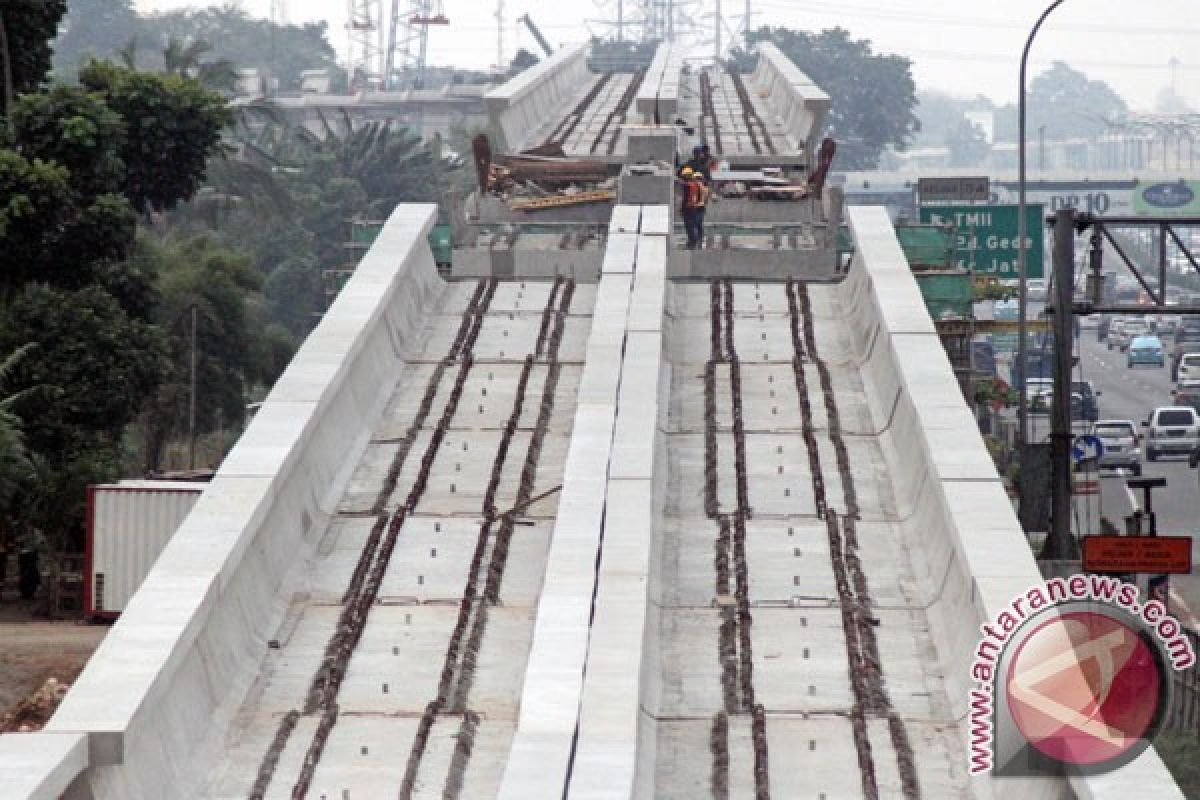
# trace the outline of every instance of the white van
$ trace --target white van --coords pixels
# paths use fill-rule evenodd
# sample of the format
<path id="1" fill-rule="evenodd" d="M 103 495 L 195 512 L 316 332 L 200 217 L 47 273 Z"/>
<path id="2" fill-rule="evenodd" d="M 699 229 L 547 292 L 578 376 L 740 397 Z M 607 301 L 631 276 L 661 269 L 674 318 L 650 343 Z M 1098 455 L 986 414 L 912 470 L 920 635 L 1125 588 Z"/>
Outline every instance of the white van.
<path id="1" fill-rule="evenodd" d="M 1180 386 L 1189 381 L 1200 381 L 1200 353 L 1193 352 L 1183 354 L 1180 361 L 1177 376 L 1177 381 Z"/>
<path id="2" fill-rule="evenodd" d="M 1148 428 L 1145 446 L 1145 453 L 1147 461 L 1155 461 L 1160 454 L 1189 454 L 1200 445 L 1200 417 L 1195 409 L 1189 406 L 1174 406 L 1156 408 L 1148 420 L 1142 423 Z"/>

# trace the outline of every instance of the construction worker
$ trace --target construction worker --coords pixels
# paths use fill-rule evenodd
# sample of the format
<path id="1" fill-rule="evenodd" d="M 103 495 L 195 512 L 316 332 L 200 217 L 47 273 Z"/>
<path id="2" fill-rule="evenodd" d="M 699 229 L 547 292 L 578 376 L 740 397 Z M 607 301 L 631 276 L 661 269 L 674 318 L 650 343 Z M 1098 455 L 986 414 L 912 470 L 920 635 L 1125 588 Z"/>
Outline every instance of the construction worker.
<path id="1" fill-rule="evenodd" d="M 700 174 L 689 166 L 684 166 L 680 172 L 682 193 L 681 209 L 687 236 L 687 249 L 698 249 L 702 246 L 704 238 L 704 219 L 709 191 Z"/>
<path id="2" fill-rule="evenodd" d="M 693 148 L 691 159 L 685 163 L 684 167 L 689 168 L 694 172 L 698 174 L 707 185 L 711 185 L 713 161 L 709 150 L 708 145 L 698 145 Z M 682 179 L 682 167 L 679 174 Z"/>

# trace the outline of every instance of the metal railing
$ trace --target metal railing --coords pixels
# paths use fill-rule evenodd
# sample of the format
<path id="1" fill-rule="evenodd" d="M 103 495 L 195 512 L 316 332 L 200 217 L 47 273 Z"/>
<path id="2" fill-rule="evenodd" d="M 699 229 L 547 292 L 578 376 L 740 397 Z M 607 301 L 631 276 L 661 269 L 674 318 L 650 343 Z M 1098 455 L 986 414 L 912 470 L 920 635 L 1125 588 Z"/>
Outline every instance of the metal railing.
<path id="1" fill-rule="evenodd" d="M 1185 669 L 1173 673 L 1173 692 L 1170 712 L 1165 724 L 1165 730 L 1181 734 L 1200 735 L 1200 662 Z M 1200 652 L 1200 634 L 1189 629 L 1184 629 L 1184 633 L 1190 642 L 1194 652 Z"/>

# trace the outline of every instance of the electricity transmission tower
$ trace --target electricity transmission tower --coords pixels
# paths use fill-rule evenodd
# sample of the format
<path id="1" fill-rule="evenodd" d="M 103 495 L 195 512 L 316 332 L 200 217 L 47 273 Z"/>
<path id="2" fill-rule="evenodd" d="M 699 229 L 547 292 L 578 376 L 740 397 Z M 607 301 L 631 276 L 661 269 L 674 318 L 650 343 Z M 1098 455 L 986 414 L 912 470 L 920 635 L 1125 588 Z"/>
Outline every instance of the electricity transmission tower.
<path id="1" fill-rule="evenodd" d="M 423 88 L 428 59 L 429 27 L 435 25 L 448 25 L 449 21 L 444 13 L 442 0 L 392 0 L 384 57 L 383 74 L 385 88 L 395 89 L 406 83 L 413 88 Z"/>
<path id="2" fill-rule="evenodd" d="M 383 36 L 382 14 L 383 0 L 347 0 L 348 10 L 346 27 L 349 35 L 349 67 L 353 80 L 364 80 L 369 86 L 379 86 L 382 81 L 384 68 L 383 57 L 385 47 Z"/>
<path id="3" fill-rule="evenodd" d="M 702 38 L 700 24 L 704 0 L 596 0 L 596 4 L 603 18 L 590 21 L 597 26 L 611 32 L 616 40 L 646 43 L 653 42 L 688 43 L 695 44 Z"/>

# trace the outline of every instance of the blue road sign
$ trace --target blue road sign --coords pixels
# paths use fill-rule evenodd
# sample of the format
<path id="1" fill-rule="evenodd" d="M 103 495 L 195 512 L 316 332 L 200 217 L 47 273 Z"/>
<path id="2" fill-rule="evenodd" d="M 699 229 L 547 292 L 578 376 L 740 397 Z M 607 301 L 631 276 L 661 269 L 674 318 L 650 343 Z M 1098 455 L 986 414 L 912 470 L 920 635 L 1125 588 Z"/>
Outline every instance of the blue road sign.
<path id="1" fill-rule="evenodd" d="M 1090 460 L 1097 460 L 1104 455 L 1105 449 L 1102 440 L 1097 436 L 1088 434 L 1076 437 L 1073 441 L 1071 455 L 1075 464 Z"/>

